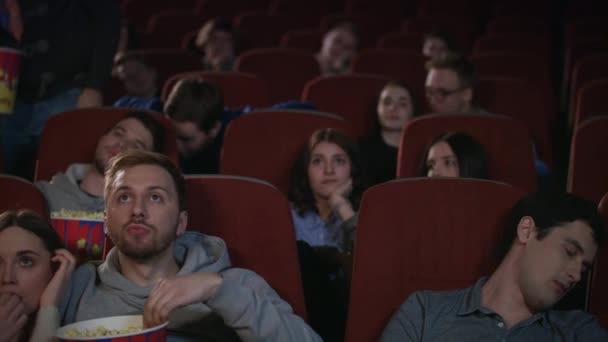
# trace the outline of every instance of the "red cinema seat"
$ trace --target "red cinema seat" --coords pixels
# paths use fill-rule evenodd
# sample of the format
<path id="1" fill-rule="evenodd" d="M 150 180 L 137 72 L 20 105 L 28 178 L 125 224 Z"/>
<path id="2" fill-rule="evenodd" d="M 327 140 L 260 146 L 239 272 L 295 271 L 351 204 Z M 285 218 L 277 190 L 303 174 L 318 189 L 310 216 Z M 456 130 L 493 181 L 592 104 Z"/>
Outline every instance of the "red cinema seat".
<path id="1" fill-rule="evenodd" d="M 251 73 L 256 75 L 265 80 L 268 84 L 271 96 L 271 101 L 275 103 L 297 99 L 299 99 L 303 86 L 308 80 L 312 79 L 320 74 L 320 68 L 318 63 L 313 54 L 293 49 L 288 49 L 277 48 L 273 49 L 253 49 L 246 52 L 237 58 L 235 69 L 240 72 Z"/>
<path id="2" fill-rule="evenodd" d="M 283 194 L 271 185 L 262 181 L 243 177 L 223 176 L 191 176 L 186 178 L 187 190 L 188 229 L 200 231 L 205 234 L 221 237 L 227 245 L 232 266 L 251 269 L 264 278 L 279 295 L 291 305 L 295 313 L 305 319 L 307 316 L 302 287 L 295 235 L 288 200 Z"/>
<path id="3" fill-rule="evenodd" d="M 608 117 L 599 117 L 589 119 L 577 127 L 573 134 L 570 156 L 570 160 L 568 180 L 568 191 L 598 204 L 602 197 L 608 190 L 608 158 L 606 158 L 606 148 L 608 145 Z"/>
<path id="4" fill-rule="evenodd" d="M 509 116 L 522 122 L 529 130 L 536 148 L 539 159 L 545 161 L 549 166 L 553 166 L 553 151 L 550 134 L 554 113 L 554 106 L 551 89 L 546 89 L 527 81 L 512 79 L 481 79 L 475 89 L 474 95 L 476 103 L 482 108 L 492 113 Z"/>
<path id="5" fill-rule="evenodd" d="M 224 106 L 231 108 L 238 108 L 247 106 L 251 106 L 256 108 L 270 106 L 270 97 L 268 87 L 265 81 L 259 77 L 253 74 L 234 72 L 229 72 L 193 71 L 174 75 L 165 82 L 162 92 L 162 100 L 166 101 L 175 84 L 181 79 L 196 78 L 200 78 L 218 85 L 223 90 Z"/>
<path id="6" fill-rule="evenodd" d="M 300 152 L 314 131 L 323 128 L 336 128 L 352 136 L 352 129 L 349 123 L 336 115 L 324 113 L 295 110 L 268 110 L 264 111 L 258 111 L 238 117 L 229 124 L 224 135 L 223 147 L 220 162 L 220 174 L 237 175 L 261 179 L 271 183 L 286 195 L 289 187 L 291 170 Z"/>
<path id="7" fill-rule="evenodd" d="M 417 103 L 422 103 L 425 98 L 425 83 L 427 71 L 425 67 L 426 58 L 419 52 L 406 52 L 401 50 L 387 49 L 370 49 L 358 53 L 353 60 L 352 71 L 356 73 L 369 74 L 375 74 L 404 82 L 410 90 Z"/>
<path id="8" fill-rule="evenodd" d="M 489 275 L 497 265 L 499 257 L 496 253 L 510 210 L 517 201 L 525 195 L 524 190 L 502 183 L 477 179 L 435 178 L 419 178 L 395 180 L 372 187 L 365 192 L 361 201 L 355 246 L 353 271 L 346 338 L 346 342 L 360 342 L 377 341 L 391 317 L 412 292 L 422 290 L 450 290 L 472 286 L 480 276 Z"/>
<path id="9" fill-rule="evenodd" d="M 42 192 L 33 184 L 21 178 L 8 175 L 0 175 L 0 188 L 5 196 L 0 196 L 0 213 L 10 210 L 29 209 L 34 211 L 48 220 L 50 218 L 48 206 L 45 198 Z"/>
<path id="10" fill-rule="evenodd" d="M 41 135 L 39 151 L 35 175 L 35 180 L 50 180 L 57 172 L 64 172 L 71 163 L 92 163 L 99 138 L 130 112 L 139 111 L 127 108 L 99 107 L 92 108 L 78 109 L 57 114 L 48 120 Z M 165 128 L 165 145 L 162 151 L 177 164 L 178 158 L 175 129 L 172 122 L 160 113 L 149 112 L 153 117 L 161 122 Z"/>
<path id="11" fill-rule="evenodd" d="M 373 75 L 352 74 L 348 75 L 338 76 L 319 77 L 310 81 L 305 86 L 301 100 L 313 102 L 320 110 L 341 116 L 352 124 L 355 134 L 358 138 L 362 137 L 369 133 L 375 123 L 377 114 L 377 104 L 380 93 L 383 88 L 390 80 L 389 78 Z"/>
<path id="12" fill-rule="evenodd" d="M 506 116 L 494 115 L 427 115 L 410 120 L 404 128 L 399 149 L 397 172 L 398 178 L 408 178 L 420 176 L 421 167 L 426 149 L 432 140 L 443 132 L 462 132 L 470 135 L 477 140 L 484 148 L 488 157 L 490 179 L 507 183 L 521 188 L 529 192 L 536 191 L 536 179 L 532 151 L 531 139 L 527 129 L 522 123 Z"/>
<path id="13" fill-rule="evenodd" d="M 608 108 L 606 108 L 606 99 L 605 97 L 608 93 L 608 78 L 604 78 L 586 82 L 578 91 L 575 98 L 574 109 L 575 109 L 574 118 L 574 126 L 575 128 L 583 122 L 591 117 L 608 115 Z"/>

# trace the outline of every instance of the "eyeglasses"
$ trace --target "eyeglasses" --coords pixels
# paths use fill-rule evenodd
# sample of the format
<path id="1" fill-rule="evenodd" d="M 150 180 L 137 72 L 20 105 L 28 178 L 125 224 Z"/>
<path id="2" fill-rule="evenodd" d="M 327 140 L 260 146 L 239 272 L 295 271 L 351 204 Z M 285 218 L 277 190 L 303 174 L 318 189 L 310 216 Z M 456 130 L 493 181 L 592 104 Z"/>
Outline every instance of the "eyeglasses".
<path id="1" fill-rule="evenodd" d="M 462 91 L 466 89 L 466 87 L 460 87 L 453 90 L 450 90 L 442 88 L 432 88 L 428 87 L 425 89 L 425 93 L 427 97 L 432 97 L 440 99 L 444 99 L 451 95 Z"/>

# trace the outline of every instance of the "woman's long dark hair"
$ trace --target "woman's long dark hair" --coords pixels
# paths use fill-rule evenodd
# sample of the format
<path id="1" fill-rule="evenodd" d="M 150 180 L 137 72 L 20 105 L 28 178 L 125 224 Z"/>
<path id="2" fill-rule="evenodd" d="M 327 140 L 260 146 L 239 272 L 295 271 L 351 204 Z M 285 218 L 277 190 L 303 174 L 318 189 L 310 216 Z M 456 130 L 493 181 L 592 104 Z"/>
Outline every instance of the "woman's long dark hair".
<path id="1" fill-rule="evenodd" d="M 314 132 L 308 142 L 304 147 L 292 169 L 291 178 L 291 182 L 288 197 L 300 216 L 309 211 L 318 212 L 315 201 L 314 195 L 310 186 L 307 172 L 311 157 L 312 150 L 321 142 L 326 142 L 335 144 L 344 150 L 349 157 L 351 166 L 352 190 L 348 198 L 355 211 L 358 208 L 362 194 L 364 190 L 364 185 L 361 164 L 359 157 L 358 147 L 349 136 L 335 129 L 329 128 L 324 128 Z"/>
<path id="2" fill-rule="evenodd" d="M 428 155 L 431 147 L 437 143 L 442 141 L 448 144 L 457 158 L 459 169 L 459 177 L 468 178 L 489 179 L 488 162 L 486 153 L 482 145 L 474 138 L 467 134 L 459 132 L 452 132 L 448 133 L 444 133 L 438 136 L 430 143 L 425 152 L 420 169 L 420 176 L 426 177 L 428 172 L 427 161 Z"/>
<path id="3" fill-rule="evenodd" d="M 55 253 L 55 250 L 64 248 L 63 241 L 48 221 L 34 211 L 26 209 L 20 210 L 12 210 L 6 211 L 0 214 L 0 232 L 10 227 L 16 226 L 29 232 L 37 236 L 42 242 L 45 247 L 49 252 L 52 257 Z M 23 333 L 19 341 L 29 341 L 34 327 L 35 321 L 35 315 L 30 317 L 23 329 Z M 52 264 L 53 273 L 57 268 Z"/>

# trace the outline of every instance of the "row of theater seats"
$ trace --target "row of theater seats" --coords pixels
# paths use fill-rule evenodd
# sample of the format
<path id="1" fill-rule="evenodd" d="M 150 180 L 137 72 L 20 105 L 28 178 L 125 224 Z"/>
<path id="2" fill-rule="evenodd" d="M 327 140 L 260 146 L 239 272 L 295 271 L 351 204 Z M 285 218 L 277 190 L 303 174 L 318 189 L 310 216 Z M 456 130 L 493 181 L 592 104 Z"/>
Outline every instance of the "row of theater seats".
<path id="1" fill-rule="evenodd" d="M 416 178 L 391 181 L 368 189 L 364 194 L 360 207 L 355 249 L 346 341 L 375 341 L 392 314 L 411 292 L 424 289 L 441 290 L 467 287 L 481 276 L 489 274 L 499 261 L 494 257 L 510 207 L 527 192 L 516 187 L 499 182 L 469 179 L 450 179 Z M 262 275 L 277 292 L 292 305 L 296 313 L 306 318 L 306 311 L 301 284 L 293 225 L 286 197 L 274 187 L 260 180 L 233 176 L 192 176 L 187 178 L 187 207 L 189 214 L 189 229 L 221 237 L 226 240 L 234 266 L 249 268 Z M 0 211 L 12 208 L 29 208 L 48 215 L 43 195 L 30 183 L 8 176 L 0 176 L 0 186 L 17 195 L 17 199 L 0 198 Z M 608 284 L 608 250 L 604 249 L 597 257 L 592 277 L 589 310 L 598 316 L 604 325 L 608 327 L 608 296 L 605 291 Z M 600 209 L 608 224 L 608 193 L 601 202 Z M 373 278 L 373 290 L 369 289 Z M 68 241 L 69 246 L 76 241 Z"/>
<path id="2" fill-rule="evenodd" d="M 236 68 L 240 73 L 213 74 L 190 70 L 201 70 L 198 56 L 174 50 L 150 50 L 139 52 L 158 69 L 159 81 L 164 83 L 162 96 L 165 100 L 169 91 L 178 79 L 195 76 L 209 78 L 222 86 L 226 95 L 226 105 L 233 106 L 251 105 L 258 108 L 273 103 L 296 99 L 309 100 L 309 83 L 338 82 L 342 88 L 338 90 L 325 90 L 325 94 L 318 92 L 319 96 L 331 97 L 332 93 L 349 91 L 361 93 L 373 90 L 368 86 L 360 90 L 356 88 L 363 82 L 353 79 L 354 84 L 349 84 L 350 78 L 312 81 L 319 78 L 319 67 L 312 54 L 292 49 L 258 49 L 244 53 L 237 61 Z M 478 70 L 482 81 L 476 92 L 478 103 L 490 111 L 519 118 L 530 128 L 544 158 L 551 155 L 548 136 L 556 117 L 555 103 L 549 67 L 541 56 L 525 53 L 504 52 L 500 53 L 488 53 L 471 58 Z M 390 79 L 400 79 L 409 84 L 414 97 L 421 105 L 418 110 L 424 113 L 424 81 L 426 74 L 424 66 L 424 57 L 417 53 L 388 49 L 378 49 L 359 52 L 353 63 L 354 78 L 358 74 L 371 74 Z M 571 91 L 573 99 L 571 115 L 576 125 L 586 118 L 603 112 L 602 93 L 606 88 L 608 73 L 607 54 L 595 54 L 581 58 L 573 70 Z M 115 80 L 106 96 L 110 103 L 124 92 L 119 81 Z M 339 105 L 338 112 L 343 112 L 353 106 L 346 102 Z M 366 95 L 366 99 L 377 96 L 380 88 L 374 88 L 377 92 Z M 262 80 L 253 80 L 252 75 L 258 76 Z M 373 85 L 378 81 L 365 81 Z M 359 108 L 369 109 L 369 104 Z M 244 90 L 254 92 L 249 95 Z"/>
<path id="3" fill-rule="evenodd" d="M 130 0 L 123 4 L 124 15 L 141 31 L 147 36 L 156 38 L 147 40 L 156 47 L 177 47 L 175 38 L 197 29 L 208 19 L 218 17 L 234 19 L 235 26 L 245 33 L 253 33 L 253 47 L 260 47 L 269 42 L 277 44 L 279 35 L 290 29 L 319 29 L 323 31 L 338 21 L 352 20 L 371 38 L 379 34 L 398 29 L 403 18 L 413 18 L 414 25 L 404 24 L 400 25 L 406 30 L 418 29 L 423 30 L 442 22 L 446 23 L 446 28 L 453 29 L 457 37 L 467 37 L 478 31 L 483 20 L 489 17 L 488 30 L 492 32 L 502 32 L 516 30 L 520 32 L 551 32 L 551 15 L 556 13 L 558 6 L 549 1 L 494 1 L 492 5 L 486 1 L 460 1 L 455 5 L 448 1 L 409 1 L 386 0 L 382 1 L 349 1 L 345 4 L 333 4 L 329 1 L 254 1 L 232 0 L 227 1 L 211 0 L 186 0 L 177 4 L 155 1 L 143 4 L 143 0 Z M 566 13 L 570 21 L 575 21 L 580 15 L 590 15 L 573 8 L 568 8 Z M 372 40 L 364 37 L 362 46 L 369 47 Z M 373 20 L 381 16 L 384 20 Z M 459 25 L 450 25 L 456 21 Z M 463 27 L 472 27 L 465 31 Z M 596 11 L 590 14 L 598 15 Z M 582 8 L 586 6 L 576 4 Z M 470 46 L 470 42 L 463 47 Z"/>
<path id="4" fill-rule="evenodd" d="M 350 122 L 334 114 L 294 110 L 260 110 L 240 117 L 230 123 L 225 132 L 219 173 L 257 178 L 270 182 L 285 194 L 288 188 L 290 170 L 300 149 L 316 129 L 327 127 L 338 128 L 355 137 L 356 131 Z M 457 131 L 468 133 L 483 145 L 488 153 L 490 178 L 517 186 L 529 192 L 536 190 L 536 184 L 530 136 L 525 126 L 516 120 L 502 115 L 457 116 L 433 115 L 412 119 L 404 128 L 396 174 L 398 178 L 418 177 L 424 149 L 433 138 L 444 132 Z M 51 118 L 43 131 L 35 174 L 35 180 L 49 180 L 55 173 L 64 171 L 69 164 L 76 162 L 90 163 L 98 138 L 130 110 L 126 109 L 106 108 L 92 108 L 61 113 Z M 569 174 L 568 191 L 596 202 L 608 189 L 608 160 L 605 156 L 605 148 L 608 144 L 608 117 L 597 117 L 589 120 L 576 129 L 573 139 Z M 170 120 L 160 115 L 154 115 L 167 127 L 167 142 L 163 152 L 177 162 L 175 131 Z M 79 129 L 84 126 L 91 127 L 86 131 Z"/>

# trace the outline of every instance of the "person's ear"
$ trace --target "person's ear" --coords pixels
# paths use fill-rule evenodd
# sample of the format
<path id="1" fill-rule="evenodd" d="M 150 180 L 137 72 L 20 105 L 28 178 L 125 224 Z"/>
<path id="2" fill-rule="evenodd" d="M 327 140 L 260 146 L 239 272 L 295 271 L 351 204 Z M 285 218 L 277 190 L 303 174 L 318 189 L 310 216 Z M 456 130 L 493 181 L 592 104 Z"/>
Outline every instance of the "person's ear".
<path id="1" fill-rule="evenodd" d="M 181 236 L 186 230 L 188 222 L 188 216 L 187 211 L 183 210 L 184 211 L 180 211 L 178 219 L 178 224 L 176 232 L 176 236 Z"/>
<path id="2" fill-rule="evenodd" d="M 536 228 L 535 223 L 532 217 L 528 216 L 523 216 L 520 220 L 517 226 L 517 241 L 522 244 L 525 244 L 536 236 Z"/>

